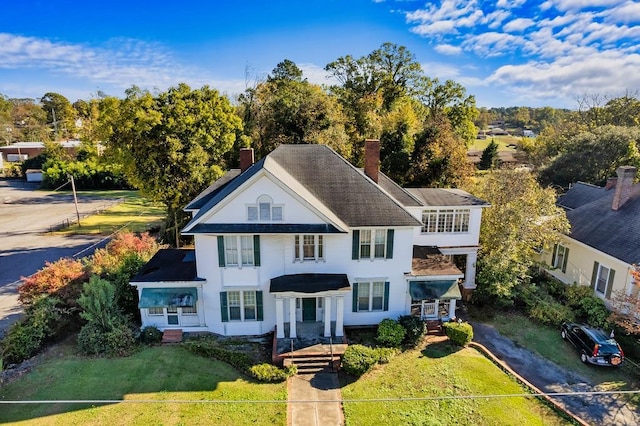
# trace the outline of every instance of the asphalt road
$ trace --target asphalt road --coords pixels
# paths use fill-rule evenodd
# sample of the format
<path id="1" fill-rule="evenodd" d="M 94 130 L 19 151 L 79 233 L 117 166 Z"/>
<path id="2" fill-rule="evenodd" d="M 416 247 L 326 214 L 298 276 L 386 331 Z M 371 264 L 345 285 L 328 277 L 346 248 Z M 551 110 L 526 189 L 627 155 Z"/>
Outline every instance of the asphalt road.
<path id="1" fill-rule="evenodd" d="M 92 253 L 96 245 L 105 244 L 100 236 L 60 236 L 48 234 L 49 229 L 69 219 L 75 219 L 76 213 L 72 195 L 68 192 L 37 191 L 38 185 L 18 180 L 10 180 L 0 179 L 0 337 L 6 327 L 17 319 L 22 312 L 17 299 L 17 290 L 21 277 L 29 276 L 43 267 L 47 261 L 54 261 L 64 257 L 81 257 Z M 89 214 L 115 201 L 78 195 L 78 210 L 81 216 Z"/>
<path id="2" fill-rule="evenodd" d="M 544 392 L 554 393 L 575 392 L 595 392 L 608 390 L 592 384 L 585 378 L 529 351 L 516 345 L 513 341 L 503 336 L 494 328 L 485 324 L 470 321 L 474 330 L 474 341 L 482 344 L 496 356 L 524 378 Z M 622 396 L 610 394 L 601 395 L 580 395 L 563 397 L 559 396 L 553 397 L 558 403 L 590 424 L 597 425 L 640 425 L 640 414 L 627 404 Z M 563 343 L 558 333 L 559 344 Z M 577 356 L 575 362 L 580 362 Z"/>

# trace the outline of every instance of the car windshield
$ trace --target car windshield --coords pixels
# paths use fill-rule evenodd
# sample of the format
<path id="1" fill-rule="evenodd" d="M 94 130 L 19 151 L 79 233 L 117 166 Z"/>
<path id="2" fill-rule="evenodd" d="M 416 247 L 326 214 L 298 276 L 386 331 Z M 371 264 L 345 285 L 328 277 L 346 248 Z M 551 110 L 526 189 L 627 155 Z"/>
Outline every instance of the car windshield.
<path id="1" fill-rule="evenodd" d="M 606 343 L 599 346 L 598 353 L 600 355 L 605 355 L 616 354 L 619 352 L 618 348 L 616 344 L 608 343 Z"/>

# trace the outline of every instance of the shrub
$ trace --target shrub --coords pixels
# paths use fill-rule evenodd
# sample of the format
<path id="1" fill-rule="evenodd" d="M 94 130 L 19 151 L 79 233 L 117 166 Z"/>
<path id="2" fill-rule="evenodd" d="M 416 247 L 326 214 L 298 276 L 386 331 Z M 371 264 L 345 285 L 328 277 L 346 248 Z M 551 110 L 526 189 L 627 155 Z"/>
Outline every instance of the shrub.
<path id="1" fill-rule="evenodd" d="M 611 313 L 607 308 L 603 300 L 596 296 L 591 295 L 582 299 L 577 314 L 584 318 L 586 322 L 590 325 L 601 328 L 608 326 L 608 319 Z"/>
<path id="2" fill-rule="evenodd" d="M 378 327 L 376 339 L 379 344 L 384 346 L 391 347 L 399 347 L 402 343 L 403 340 L 406 333 L 405 328 L 393 319 L 385 319 L 380 322 Z"/>
<path id="3" fill-rule="evenodd" d="M 469 323 L 447 322 L 443 323 L 443 327 L 449 339 L 460 346 L 465 346 L 469 344 L 473 338 L 473 328 Z"/>
<path id="4" fill-rule="evenodd" d="M 59 306 L 60 300 L 51 296 L 42 296 L 33 300 L 31 305 L 27 306 L 23 319 L 9 328 L 6 335 L 2 341 L 2 356 L 5 365 L 17 364 L 35 355 L 49 342 L 55 340 L 59 333 L 66 325 L 64 309 Z"/>
<path id="5" fill-rule="evenodd" d="M 264 382 L 280 382 L 297 373 L 297 368 L 293 366 L 282 369 L 274 365 L 266 363 L 262 363 L 260 364 L 254 365 L 249 368 L 249 374 L 258 380 Z"/>
<path id="6" fill-rule="evenodd" d="M 567 304 L 574 309 L 579 307 L 583 298 L 593 296 L 593 289 L 587 286 L 573 284 L 565 288 L 564 298 Z"/>
<path id="7" fill-rule="evenodd" d="M 405 335 L 402 343 L 408 347 L 415 347 L 421 342 L 423 338 L 426 333 L 425 323 L 418 317 L 410 315 L 406 315 L 398 317 L 398 322 L 405 330 Z"/>
<path id="8" fill-rule="evenodd" d="M 90 322 L 83 326 L 78 336 L 78 343 L 80 351 L 88 355 L 101 355 L 110 357 L 125 356 L 130 354 L 135 345 L 135 339 L 133 329 L 124 320 L 106 331 L 96 322 Z"/>
<path id="9" fill-rule="evenodd" d="M 245 353 L 229 350 L 222 347 L 213 339 L 205 337 L 200 339 L 191 341 L 185 343 L 185 347 L 194 354 L 205 357 L 218 359 L 231 365 L 241 372 L 247 373 L 250 368 L 254 363 L 251 357 Z"/>
<path id="10" fill-rule="evenodd" d="M 23 278 L 23 283 L 18 289 L 20 302 L 28 305 L 38 296 L 54 294 L 60 298 L 62 302 L 73 308 L 76 306 L 76 300 L 81 291 L 82 284 L 87 278 L 87 274 L 81 261 L 68 258 L 63 258 L 53 262 L 46 262 L 45 266 L 34 274 L 29 277 Z"/>
<path id="11" fill-rule="evenodd" d="M 568 306 L 562 304 L 552 299 L 548 298 L 546 299 L 541 299 L 529 310 L 528 315 L 531 319 L 542 324 L 551 325 L 559 325 L 564 321 L 573 321 L 574 317 L 572 309 Z"/>
<path id="12" fill-rule="evenodd" d="M 363 345 L 349 345 L 345 351 L 342 360 L 342 368 L 348 373 L 354 376 L 358 377 L 369 371 L 377 364 L 378 360 L 376 353 L 373 349 Z"/>
<path id="13" fill-rule="evenodd" d="M 373 349 L 378 363 L 382 364 L 386 364 L 390 362 L 390 360 L 394 357 L 399 353 L 399 349 L 395 348 L 378 347 L 378 348 Z"/>
<path id="14" fill-rule="evenodd" d="M 155 345 L 161 343 L 162 339 L 162 333 L 157 327 L 153 326 L 147 326 L 142 330 L 140 335 L 140 339 L 144 344 L 151 345 Z"/>
<path id="15" fill-rule="evenodd" d="M 547 278 L 539 284 L 544 288 L 549 295 L 557 299 L 559 299 L 563 297 L 566 291 L 567 285 L 560 281 L 556 279 L 552 278 Z"/>

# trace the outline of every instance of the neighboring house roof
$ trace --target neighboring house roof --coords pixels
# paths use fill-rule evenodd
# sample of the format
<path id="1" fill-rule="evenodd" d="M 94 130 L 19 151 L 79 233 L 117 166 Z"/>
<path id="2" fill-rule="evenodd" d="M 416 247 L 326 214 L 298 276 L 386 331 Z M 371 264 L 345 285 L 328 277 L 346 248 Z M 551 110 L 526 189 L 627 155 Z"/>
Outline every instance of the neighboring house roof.
<path id="1" fill-rule="evenodd" d="M 421 201 L 424 206 L 440 207 L 467 206 L 489 206 L 489 203 L 474 196 L 465 191 L 458 189 L 426 188 L 409 188 L 406 190 L 417 199 Z"/>
<path id="2" fill-rule="evenodd" d="M 417 226 L 422 224 L 407 212 L 397 200 L 326 145 L 286 145 L 281 145 L 268 155 L 228 182 L 204 196 L 202 201 L 195 203 L 196 199 L 188 207 L 196 206 L 208 199 L 184 230 L 190 233 L 209 210 L 263 169 L 306 199 L 311 198 L 320 203 L 330 216 L 334 216 L 341 222 L 350 227 L 381 226 Z"/>
<path id="3" fill-rule="evenodd" d="M 592 202 L 605 196 L 609 193 L 613 194 L 614 190 L 608 190 L 602 187 L 582 182 L 577 182 L 564 194 L 559 197 L 557 203 L 558 206 L 571 210 Z"/>
<path id="4" fill-rule="evenodd" d="M 201 279 L 197 277 L 195 255 L 194 249 L 160 249 L 149 261 L 130 281 L 131 283 L 142 282 L 171 282 L 200 281 Z"/>
<path id="5" fill-rule="evenodd" d="M 572 210 L 567 211 L 567 217 L 571 225 L 570 237 L 598 250 L 630 264 L 640 263 L 640 184 L 636 184 L 631 189 L 630 198 L 616 211 L 611 209 L 615 190 L 606 191 L 600 198 L 577 207 Z M 568 191 L 566 196 L 580 186 L 576 185 Z"/>

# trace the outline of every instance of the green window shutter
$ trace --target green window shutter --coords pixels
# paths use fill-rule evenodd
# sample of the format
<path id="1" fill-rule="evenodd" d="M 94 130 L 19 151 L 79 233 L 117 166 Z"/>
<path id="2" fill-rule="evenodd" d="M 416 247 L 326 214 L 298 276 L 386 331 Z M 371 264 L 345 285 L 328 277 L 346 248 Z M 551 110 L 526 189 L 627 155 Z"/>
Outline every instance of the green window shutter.
<path id="1" fill-rule="evenodd" d="M 222 322 L 228 322 L 229 320 L 228 313 L 227 294 L 226 292 L 222 292 L 221 291 L 220 296 L 221 314 Z"/>
<path id="2" fill-rule="evenodd" d="M 610 298 L 612 290 L 614 278 L 615 276 L 615 270 L 611 269 L 610 270 L 609 277 L 608 279 L 606 292 L 605 296 L 608 300 Z"/>
<path id="3" fill-rule="evenodd" d="M 256 266 L 260 266 L 260 236 L 258 235 L 254 235 L 253 237 L 254 251 L 254 265 Z"/>
<path id="4" fill-rule="evenodd" d="M 256 295 L 257 313 L 257 320 L 259 321 L 263 321 L 263 292 L 261 291 L 256 291 Z"/>
<path id="5" fill-rule="evenodd" d="M 224 242 L 224 238 L 223 236 L 219 236 L 217 237 L 218 257 L 219 263 L 219 267 L 224 267 L 225 265 L 225 261 Z"/>
<path id="6" fill-rule="evenodd" d="M 568 262 L 569 249 L 565 247 L 563 263 L 562 268 L 562 272 L 565 273 L 566 271 L 567 266 Z"/>
<path id="7" fill-rule="evenodd" d="M 551 267 L 553 268 L 555 266 L 557 253 L 558 248 L 558 244 L 554 244 L 553 252 L 551 262 Z"/>
<path id="8" fill-rule="evenodd" d="M 386 259 L 392 259 L 393 257 L 394 236 L 394 231 L 393 229 L 389 229 L 387 230 L 386 251 Z"/>
<path id="9" fill-rule="evenodd" d="M 599 264 L 596 260 L 594 263 L 591 280 L 591 285 L 589 286 L 593 289 L 597 288 L 596 287 L 596 282 L 598 274 L 599 266 Z"/>
<path id="10" fill-rule="evenodd" d="M 353 286 L 353 290 L 352 295 L 353 299 L 352 300 L 352 312 L 357 312 L 358 308 L 358 283 L 354 282 L 352 286 Z"/>
<path id="11" fill-rule="evenodd" d="M 360 232 L 359 230 L 353 230 L 352 251 L 352 259 L 355 260 L 359 259 L 359 246 L 360 240 L 359 236 Z"/>
<path id="12" fill-rule="evenodd" d="M 389 309 L 389 298 L 390 282 L 385 282 L 384 285 L 384 292 L 383 309 L 384 311 L 388 311 Z"/>

